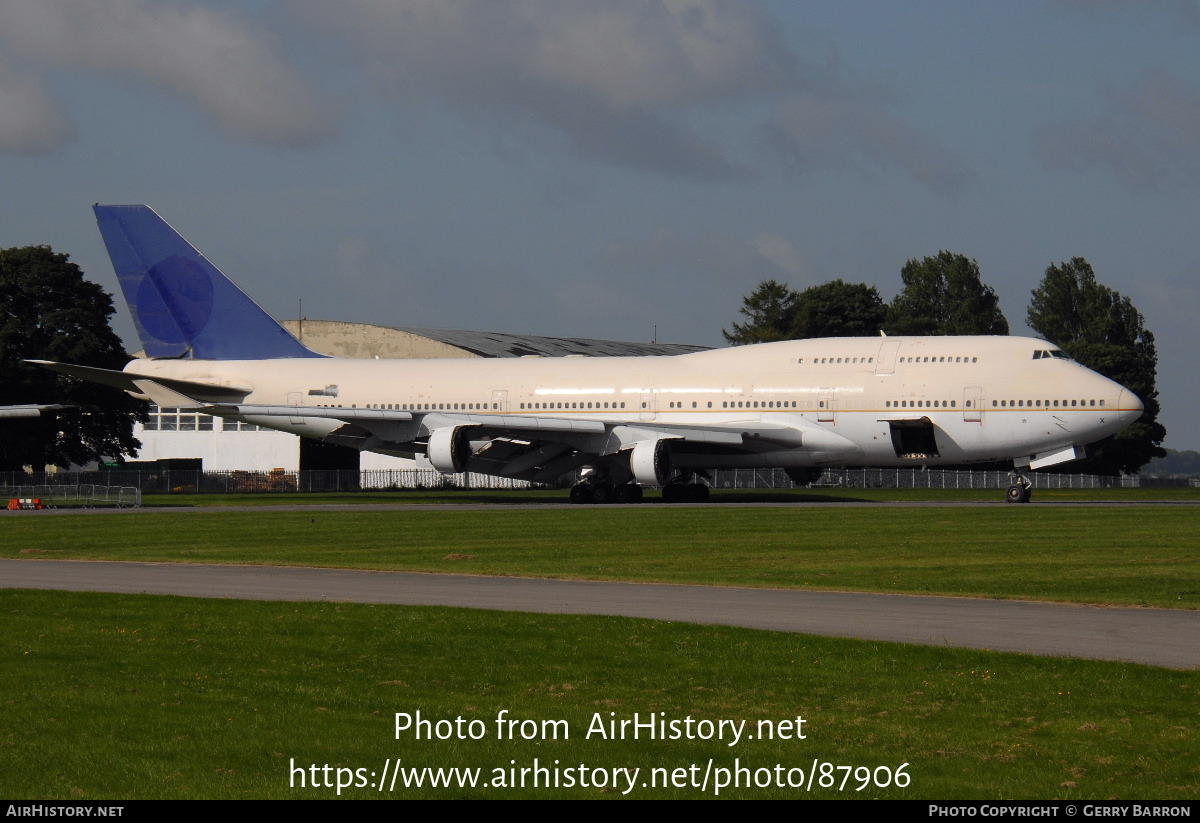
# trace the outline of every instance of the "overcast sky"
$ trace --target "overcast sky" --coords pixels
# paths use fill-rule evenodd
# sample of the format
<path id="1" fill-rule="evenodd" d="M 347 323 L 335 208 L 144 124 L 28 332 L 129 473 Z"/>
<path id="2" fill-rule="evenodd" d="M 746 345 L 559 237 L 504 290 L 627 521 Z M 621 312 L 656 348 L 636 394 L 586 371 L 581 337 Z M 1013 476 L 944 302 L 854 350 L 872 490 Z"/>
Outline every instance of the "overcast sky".
<path id="1" fill-rule="evenodd" d="M 1193 0 L 1046 0 L 1039 2 L 809 2 L 400 0 L 91 0 L 87 3 L 5 0 L 0 6 L 0 246 L 51 244 L 115 294 L 118 288 L 88 207 L 93 203 L 149 203 L 276 316 L 310 318 L 634 340 L 659 340 L 719 345 L 745 294 L 769 277 L 799 289 L 836 278 L 873 284 L 890 301 L 904 261 L 947 249 L 976 259 L 1019 335 L 1032 290 L 1049 264 L 1082 255 L 1092 263 L 1100 281 L 1131 297 L 1158 340 L 1160 395 L 1170 448 L 1200 449 L 1195 355 L 1200 347 L 1200 5 Z M 116 330 L 139 348 L 122 301 Z"/>

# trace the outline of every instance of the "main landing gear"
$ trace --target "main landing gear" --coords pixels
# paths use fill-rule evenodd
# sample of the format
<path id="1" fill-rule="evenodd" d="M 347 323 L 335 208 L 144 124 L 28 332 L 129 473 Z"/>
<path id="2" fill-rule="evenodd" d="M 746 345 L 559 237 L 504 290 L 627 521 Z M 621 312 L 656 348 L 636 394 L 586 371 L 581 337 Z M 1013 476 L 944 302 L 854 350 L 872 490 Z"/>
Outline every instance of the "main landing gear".
<path id="1" fill-rule="evenodd" d="M 636 503 L 642 501 L 643 491 L 640 485 L 630 482 L 615 484 L 603 482 L 584 481 L 577 484 L 571 488 L 569 498 L 571 503 L 579 504 Z"/>
<path id="2" fill-rule="evenodd" d="M 572 487 L 569 496 L 570 502 L 575 504 L 638 503 L 644 498 L 642 486 L 634 482 L 628 482 L 616 484 L 601 481 L 585 480 Z M 662 500 L 667 503 L 703 503 L 709 501 L 709 487 L 701 482 L 670 482 L 662 487 Z"/>
<path id="3" fill-rule="evenodd" d="M 1010 486 L 1006 489 L 1005 498 L 1006 502 L 1011 503 L 1028 503 L 1031 499 L 1032 483 L 1026 475 L 1019 471 L 1015 470 L 1010 473 Z"/>

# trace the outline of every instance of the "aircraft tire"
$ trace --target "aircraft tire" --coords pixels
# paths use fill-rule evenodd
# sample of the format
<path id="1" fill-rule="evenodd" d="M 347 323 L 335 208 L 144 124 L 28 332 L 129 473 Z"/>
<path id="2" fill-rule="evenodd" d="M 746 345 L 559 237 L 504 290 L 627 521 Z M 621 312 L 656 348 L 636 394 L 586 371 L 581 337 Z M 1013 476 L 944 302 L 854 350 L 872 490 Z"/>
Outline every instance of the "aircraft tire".
<path id="1" fill-rule="evenodd" d="M 708 502 L 710 494 L 708 486 L 702 483 L 689 483 L 684 488 L 684 498 L 687 502 L 698 503 Z"/>
<path id="2" fill-rule="evenodd" d="M 592 486 L 588 502 L 596 504 L 605 504 L 613 501 L 613 486 L 603 483 L 597 483 Z"/>
<path id="3" fill-rule="evenodd" d="M 1027 487 L 1019 484 L 1015 484 L 1007 488 L 1005 498 L 1007 503 L 1026 503 L 1030 501 L 1031 497 L 1031 490 Z"/>
<path id="4" fill-rule="evenodd" d="M 665 503 L 673 503 L 684 502 L 685 498 L 684 489 L 684 484 L 678 483 L 671 483 L 662 487 L 662 498 Z"/>
<path id="5" fill-rule="evenodd" d="M 578 483 L 571 488 L 569 494 L 569 499 L 572 504 L 585 504 L 591 502 L 591 484 L 587 483 Z"/>
<path id="6" fill-rule="evenodd" d="M 612 492 L 612 502 L 620 504 L 639 503 L 641 499 L 641 487 L 632 483 L 625 483 L 614 486 Z"/>

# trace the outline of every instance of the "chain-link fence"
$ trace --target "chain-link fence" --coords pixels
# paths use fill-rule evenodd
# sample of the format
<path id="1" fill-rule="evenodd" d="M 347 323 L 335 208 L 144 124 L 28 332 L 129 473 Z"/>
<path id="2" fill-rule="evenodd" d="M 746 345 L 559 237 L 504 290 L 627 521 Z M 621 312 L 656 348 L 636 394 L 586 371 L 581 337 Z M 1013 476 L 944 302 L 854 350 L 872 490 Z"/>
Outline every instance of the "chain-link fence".
<path id="1" fill-rule="evenodd" d="M 53 490 L 42 495 L 11 493 L 9 497 L 51 497 L 73 487 L 77 496 L 91 495 L 98 505 L 137 505 L 126 502 L 134 491 L 140 504 L 140 494 L 312 492 L 419 489 L 511 490 L 554 487 L 521 480 L 474 473 L 444 475 L 432 469 L 416 470 L 203 471 L 199 470 L 161 470 L 36 473 L 0 473 L 0 486 Z M 971 471 L 907 468 L 825 469 L 813 487 L 872 488 L 988 489 L 1004 488 L 1011 483 L 1008 471 Z M 1200 481 L 1076 474 L 1031 472 L 1027 475 L 1036 489 L 1082 489 L 1152 485 L 1200 485 Z M 782 469 L 733 469 L 714 471 L 709 483 L 716 489 L 787 489 L 797 487 Z"/>
<path id="2" fill-rule="evenodd" d="M 1010 486 L 1013 479 L 1008 471 L 984 471 L 902 468 L 878 469 L 865 468 L 861 469 L 827 469 L 822 475 L 819 485 L 861 488 L 995 489 Z M 1049 489 L 1085 489 L 1138 486 L 1140 478 L 1083 474 L 1027 472 L 1026 475 L 1034 488 Z"/>
<path id="3" fill-rule="evenodd" d="M 810 487 L 872 488 L 985 489 L 1006 488 L 1012 481 L 1008 471 L 976 471 L 908 468 L 865 468 L 861 469 L 826 469 Z M 711 483 L 714 489 L 729 489 L 792 488 L 796 486 L 782 469 L 738 469 L 715 471 Z M 1139 477 L 1117 477 L 1082 474 L 1059 474 L 1030 472 L 1027 476 L 1035 488 L 1078 489 L 1139 486 Z"/>
<path id="4" fill-rule="evenodd" d="M 49 484 L 0 486 L 0 499 L 7 501 L 14 499 L 38 499 L 45 505 L 51 507 L 83 507 L 106 506 L 129 507 L 140 506 L 142 501 L 142 491 L 135 486 L 115 486 L 80 483 L 51 483 Z"/>
<path id="5" fill-rule="evenodd" d="M 325 470 L 256 472 L 246 471 L 209 471 L 186 469 L 149 470 L 113 470 L 86 472 L 27 473 L 19 472 L 0 473 L 0 485 L 46 488 L 81 487 L 90 483 L 100 487 L 131 487 L 140 493 L 161 494 L 307 492 L 326 492 L 401 489 L 466 489 L 497 490 L 545 487 L 522 480 L 472 473 L 444 475 L 434 470 Z"/>

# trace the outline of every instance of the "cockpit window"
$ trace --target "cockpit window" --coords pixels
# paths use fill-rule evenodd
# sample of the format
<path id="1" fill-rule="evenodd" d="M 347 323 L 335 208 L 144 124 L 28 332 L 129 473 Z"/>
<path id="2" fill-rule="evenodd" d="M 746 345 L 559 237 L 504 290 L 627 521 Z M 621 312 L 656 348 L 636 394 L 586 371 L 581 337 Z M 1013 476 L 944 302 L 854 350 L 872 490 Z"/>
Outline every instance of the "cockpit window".
<path id="1" fill-rule="evenodd" d="M 1070 359 L 1066 353 L 1060 350 L 1035 350 L 1032 355 L 1032 359 L 1043 359 L 1047 358 Z"/>

